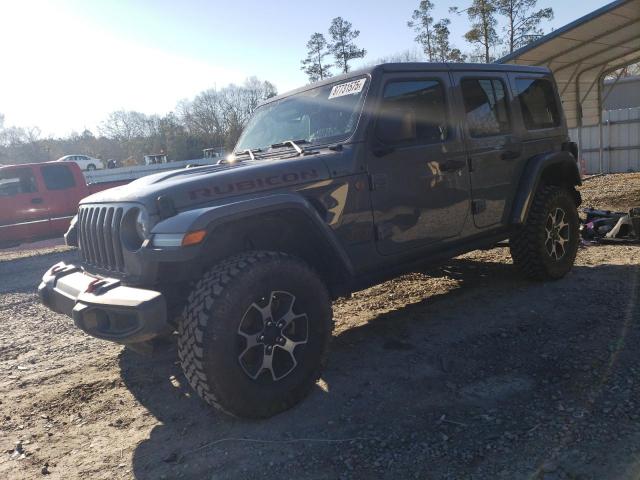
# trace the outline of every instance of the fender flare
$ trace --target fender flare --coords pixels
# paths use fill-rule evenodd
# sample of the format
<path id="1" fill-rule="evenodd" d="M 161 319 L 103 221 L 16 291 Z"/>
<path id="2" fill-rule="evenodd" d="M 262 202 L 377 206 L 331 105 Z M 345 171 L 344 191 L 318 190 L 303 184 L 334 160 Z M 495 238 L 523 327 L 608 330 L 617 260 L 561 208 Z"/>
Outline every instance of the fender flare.
<path id="1" fill-rule="evenodd" d="M 306 219 L 310 221 L 318 234 L 335 255 L 337 259 L 347 274 L 354 275 L 354 268 L 349 258 L 334 232 L 323 220 L 311 203 L 301 196 L 293 193 L 280 193 L 271 195 L 232 201 L 222 204 L 181 212 L 174 216 L 166 219 L 155 225 L 151 233 L 184 233 L 197 230 L 206 230 L 209 234 L 218 228 L 226 224 L 258 215 L 260 216 L 270 213 L 286 211 L 295 211 L 303 214 Z"/>
<path id="2" fill-rule="evenodd" d="M 573 155 L 567 151 L 560 151 L 556 152 L 550 152 L 534 156 L 529 159 L 522 173 L 511 211 L 510 224 L 520 225 L 525 223 L 535 194 L 542 180 L 544 173 L 550 169 L 558 169 L 562 174 L 563 179 L 569 184 L 573 186 L 581 185 L 582 183 L 577 163 Z"/>

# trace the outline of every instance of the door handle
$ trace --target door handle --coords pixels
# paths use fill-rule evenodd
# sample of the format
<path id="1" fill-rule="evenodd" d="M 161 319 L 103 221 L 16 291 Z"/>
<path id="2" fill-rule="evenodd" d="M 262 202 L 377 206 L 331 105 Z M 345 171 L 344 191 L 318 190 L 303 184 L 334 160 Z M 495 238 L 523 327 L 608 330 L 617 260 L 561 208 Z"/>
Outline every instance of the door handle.
<path id="1" fill-rule="evenodd" d="M 501 153 L 500 158 L 503 160 L 512 160 L 516 159 L 520 157 L 521 153 L 520 151 L 506 150 Z"/>
<path id="2" fill-rule="evenodd" d="M 32 198 L 31 201 L 32 204 L 42 204 L 43 202 L 43 198 L 39 198 L 40 197 L 36 198 Z"/>

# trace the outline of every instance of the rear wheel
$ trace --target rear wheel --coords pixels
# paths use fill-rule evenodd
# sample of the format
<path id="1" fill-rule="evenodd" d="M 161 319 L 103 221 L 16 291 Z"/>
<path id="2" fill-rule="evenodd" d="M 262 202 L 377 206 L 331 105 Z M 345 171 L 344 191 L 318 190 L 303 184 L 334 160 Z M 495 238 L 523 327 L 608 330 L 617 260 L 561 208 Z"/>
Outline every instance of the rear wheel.
<path id="1" fill-rule="evenodd" d="M 332 326 L 332 314 L 329 294 L 319 277 L 301 260 L 283 253 L 271 252 L 249 252 L 228 259 L 207 272 L 191 294 L 179 327 L 178 351 L 184 372 L 193 389 L 209 404 L 233 415 L 256 418 L 268 417 L 288 409 L 305 397 L 318 378 L 325 362 Z"/>
<path id="2" fill-rule="evenodd" d="M 541 280 L 558 279 L 566 275 L 571 269 L 575 260 L 579 243 L 579 219 L 574 197 L 568 189 L 556 186 L 543 186 L 536 193 L 526 222 L 510 239 L 510 250 L 515 265 L 529 278 Z"/>

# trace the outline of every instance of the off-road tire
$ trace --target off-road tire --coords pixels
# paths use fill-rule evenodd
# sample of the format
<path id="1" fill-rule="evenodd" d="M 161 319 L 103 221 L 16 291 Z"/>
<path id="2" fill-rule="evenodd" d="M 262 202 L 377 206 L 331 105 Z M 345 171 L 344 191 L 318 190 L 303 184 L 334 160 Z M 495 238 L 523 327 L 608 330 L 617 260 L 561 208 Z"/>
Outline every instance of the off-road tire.
<path id="1" fill-rule="evenodd" d="M 330 297 L 324 284 L 304 261 L 284 253 L 264 251 L 251 251 L 228 258 L 210 269 L 197 284 L 190 295 L 178 328 L 178 353 L 184 373 L 193 389 L 209 404 L 233 416 L 253 418 L 267 418 L 290 408 L 306 396 L 319 377 L 326 361 L 333 323 Z M 253 303 L 263 301 L 275 291 L 286 291 L 295 296 L 296 308 L 306 314 L 308 343 L 293 347 L 299 359 L 291 373 L 277 381 L 268 376 L 269 371 L 263 371 L 267 376 L 253 379 L 248 376 L 238 357 L 238 341 L 240 325 Z"/>
<path id="2" fill-rule="evenodd" d="M 579 245 L 579 220 L 575 198 L 575 193 L 563 187 L 547 185 L 540 187 L 536 193 L 525 224 L 518 229 L 511 237 L 509 243 L 511 255 L 515 266 L 528 278 L 536 280 L 553 280 L 562 278 L 570 271 L 574 263 Z M 547 250 L 546 244 L 547 238 L 545 227 L 550 215 L 559 208 L 566 214 L 569 239 L 566 245 L 565 254 L 559 259 L 554 258 Z"/>

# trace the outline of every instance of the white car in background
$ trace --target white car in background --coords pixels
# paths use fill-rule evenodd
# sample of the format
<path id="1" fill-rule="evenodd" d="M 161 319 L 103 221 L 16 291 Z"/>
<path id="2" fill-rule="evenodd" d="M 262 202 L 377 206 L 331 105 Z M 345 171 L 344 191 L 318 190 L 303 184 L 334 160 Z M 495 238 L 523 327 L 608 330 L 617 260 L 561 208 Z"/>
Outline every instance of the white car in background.
<path id="1" fill-rule="evenodd" d="M 95 158 L 85 155 L 66 155 L 55 161 L 58 162 L 75 162 L 79 166 L 81 170 L 90 170 L 103 169 L 105 164 L 99 159 Z"/>

